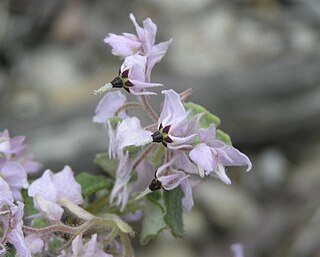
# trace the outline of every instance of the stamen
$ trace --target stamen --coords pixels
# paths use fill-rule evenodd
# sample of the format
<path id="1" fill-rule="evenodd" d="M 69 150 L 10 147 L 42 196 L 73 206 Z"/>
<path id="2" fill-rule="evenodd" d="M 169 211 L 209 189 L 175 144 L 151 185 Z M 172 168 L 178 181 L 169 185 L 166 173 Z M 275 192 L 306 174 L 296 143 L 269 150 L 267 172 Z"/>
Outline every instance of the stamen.
<path id="1" fill-rule="evenodd" d="M 96 95 L 101 94 L 112 89 L 113 85 L 110 83 L 106 83 L 106 84 L 98 89 L 94 90 L 93 95 Z"/>

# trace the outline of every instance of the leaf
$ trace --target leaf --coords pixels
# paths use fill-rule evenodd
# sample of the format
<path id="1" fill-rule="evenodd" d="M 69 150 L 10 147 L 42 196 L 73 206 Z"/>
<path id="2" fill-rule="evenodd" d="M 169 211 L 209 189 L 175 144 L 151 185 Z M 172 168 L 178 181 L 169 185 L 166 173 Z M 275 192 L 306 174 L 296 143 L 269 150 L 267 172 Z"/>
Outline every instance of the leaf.
<path id="1" fill-rule="evenodd" d="M 182 215 L 183 213 L 183 209 L 181 199 L 183 196 L 183 194 L 180 188 L 176 188 L 176 189 L 169 191 L 164 191 L 163 196 L 165 208 L 166 210 L 164 219 L 166 223 L 171 230 L 172 234 L 177 237 L 181 237 L 182 236 L 184 232 L 183 225 L 183 219 Z"/>
<path id="2" fill-rule="evenodd" d="M 200 120 L 200 127 L 205 128 L 209 127 L 210 125 L 210 124 L 214 123 L 217 128 L 220 124 L 220 119 L 216 116 L 210 112 L 204 107 L 198 104 L 196 104 L 192 102 L 187 102 L 183 104 L 185 105 L 184 106 L 187 110 L 191 109 L 192 110 L 192 114 L 193 116 L 199 113 L 203 113 L 203 115 L 201 119 Z"/>
<path id="3" fill-rule="evenodd" d="M 113 125 L 115 125 L 122 120 L 120 117 L 115 116 L 113 117 L 108 118 L 107 122 L 109 122 Z"/>
<path id="4" fill-rule="evenodd" d="M 118 164 L 118 160 L 111 159 L 109 158 L 107 153 L 97 153 L 93 162 L 99 166 L 109 175 L 114 178 L 116 173 L 116 171 Z"/>
<path id="5" fill-rule="evenodd" d="M 34 214 L 38 212 L 37 211 L 34 207 L 33 202 L 33 198 L 28 196 L 27 192 L 28 191 L 24 189 L 22 190 L 22 194 L 24 205 L 25 203 L 24 210 L 25 216 L 29 216 Z"/>
<path id="6" fill-rule="evenodd" d="M 219 129 L 217 129 L 216 132 L 216 137 L 220 140 L 227 144 L 232 145 L 232 142 L 230 136 L 226 133 Z"/>
<path id="7" fill-rule="evenodd" d="M 92 194 L 103 189 L 109 189 L 112 187 L 112 183 L 109 179 L 104 176 L 100 175 L 94 175 L 87 173 L 83 172 L 76 176 L 76 180 L 81 186 L 82 193 L 85 198 L 86 198 Z"/>
<path id="8" fill-rule="evenodd" d="M 145 199 L 144 214 L 144 218 L 142 224 L 142 229 L 140 237 L 140 243 L 143 245 L 147 244 L 150 240 L 158 236 L 161 231 L 166 228 L 166 224 L 163 218 L 164 213 L 164 209 L 161 205 L 153 195 L 153 193 L 150 193 Z"/>

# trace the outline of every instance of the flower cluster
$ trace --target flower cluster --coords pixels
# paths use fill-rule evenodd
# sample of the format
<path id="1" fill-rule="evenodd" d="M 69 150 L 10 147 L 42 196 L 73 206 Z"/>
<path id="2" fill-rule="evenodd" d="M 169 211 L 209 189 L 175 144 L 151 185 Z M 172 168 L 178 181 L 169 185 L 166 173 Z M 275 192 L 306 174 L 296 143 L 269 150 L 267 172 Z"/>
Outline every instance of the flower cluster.
<path id="1" fill-rule="evenodd" d="M 151 82 L 151 72 L 154 64 L 160 61 L 166 52 L 171 40 L 157 44 L 155 42 L 157 27 L 149 18 L 143 21 L 143 28 L 138 25 L 132 13 L 130 17 L 136 29 L 137 35 L 126 33 L 121 35 L 109 34 L 104 41 L 111 46 L 113 54 L 124 59 L 117 77 L 105 86 L 94 92 L 99 93 L 111 88 L 123 88 L 131 94 L 138 95 L 137 102 L 127 102 L 126 96 L 119 91 L 108 92 L 101 100 L 96 109 L 93 121 L 105 124 L 109 135 L 109 157 L 118 159 L 119 163 L 116 175 L 116 181 L 111 194 L 110 204 L 121 205 L 121 210 L 125 209 L 126 204 L 132 193 L 145 191 L 146 187 L 151 191 L 162 189 L 169 191 L 180 187 L 183 193 L 182 203 L 186 210 L 191 210 L 193 205 L 192 188 L 192 180 L 198 180 L 206 176 L 216 176 L 227 184 L 232 183 L 226 173 L 225 166 L 247 166 L 247 171 L 251 170 L 251 163 L 248 157 L 231 145 L 221 140 L 217 135 L 216 125 L 212 123 L 209 127 L 200 126 L 204 113 L 194 114 L 191 109 L 187 110 L 184 104 L 185 99 L 191 94 L 191 89 L 179 94 L 172 89 L 162 91 L 164 98 L 162 109 L 159 116 L 154 110 L 150 103 L 150 99 L 155 93 L 146 90 L 154 86 L 163 86 L 160 84 Z M 140 119 L 135 116 L 130 116 L 128 112 L 129 108 L 141 108 L 145 110 L 151 119 L 151 123 L 143 128 Z M 159 163 L 154 164 L 149 161 L 159 157 L 163 160 Z M 150 163 L 148 170 L 144 169 L 145 163 Z M 131 179 L 135 174 L 139 175 L 136 180 Z M 136 151 L 129 151 L 134 146 Z M 118 117 L 115 122 L 113 117 Z M 157 147 L 159 149 L 151 151 Z"/>

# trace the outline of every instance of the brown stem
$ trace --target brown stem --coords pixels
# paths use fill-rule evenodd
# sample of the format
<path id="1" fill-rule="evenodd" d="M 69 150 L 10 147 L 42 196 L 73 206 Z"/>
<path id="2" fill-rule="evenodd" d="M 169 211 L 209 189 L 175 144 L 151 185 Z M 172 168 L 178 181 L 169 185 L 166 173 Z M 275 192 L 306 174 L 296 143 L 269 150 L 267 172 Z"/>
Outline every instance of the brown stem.
<path id="1" fill-rule="evenodd" d="M 126 103 L 121 106 L 115 111 L 114 116 L 117 116 L 120 112 L 120 111 L 131 108 L 144 108 L 144 107 L 141 103 L 133 102 L 129 102 L 127 103 Z"/>
<path id="2" fill-rule="evenodd" d="M 144 130 L 153 131 L 151 132 L 158 130 L 158 124 L 156 123 L 152 123 L 154 124 L 149 125 L 144 128 Z"/>
<path id="3" fill-rule="evenodd" d="M 132 167 L 132 169 L 133 171 L 146 156 L 155 146 L 155 144 L 151 144 L 147 146 L 138 157 L 135 161 Z"/>
<path id="4" fill-rule="evenodd" d="M 179 94 L 180 96 L 181 101 L 185 101 L 190 95 L 191 97 L 192 92 L 193 94 L 193 90 L 194 89 L 190 88 L 184 91 Z"/>
<path id="5" fill-rule="evenodd" d="M 73 234 L 78 233 L 76 232 L 80 230 L 76 227 L 73 227 L 67 226 L 63 224 L 55 224 L 57 225 L 52 225 L 47 227 L 41 228 L 36 228 L 30 227 L 23 225 L 22 230 L 26 233 L 31 233 L 39 235 L 41 235 L 56 232 L 61 232 L 69 234 Z"/>
<path id="6" fill-rule="evenodd" d="M 142 95 L 141 98 L 142 103 L 144 107 L 144 108 L 148 114 L 151 119 L 155 122 L 159 121 L 158 120 L 158 116 L 157 114 L 149 102 L 148 98 L 146 97 L 148 96 Z"/>

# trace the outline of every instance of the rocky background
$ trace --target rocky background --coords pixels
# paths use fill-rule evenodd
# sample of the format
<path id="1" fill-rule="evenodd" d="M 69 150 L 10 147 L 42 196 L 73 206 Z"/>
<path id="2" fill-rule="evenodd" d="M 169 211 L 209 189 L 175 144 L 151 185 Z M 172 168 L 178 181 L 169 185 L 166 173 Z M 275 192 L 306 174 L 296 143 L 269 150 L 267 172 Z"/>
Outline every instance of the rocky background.
<path id="1" fill-rule="evenodd" d="M 158 240 L 145 247 L 136 246 L 137 256 L 213 257 L 232 257 L 229 247 L 232 243 L 240 242 L 244 245 L 246 257 L 280 257 L 320 257 L 320 99 L 320 2 L 316 0 L 138 0 L 131 1 L 78 0 L 0 0 L 0 130 L 9 129 L 12 136 L 22 134 L 27 136 L 27 142 L 39 161 L 47 168 L 58 171 L 67 163 L 76 171 L 100 172 L 92 163 L 95 153 L 105 151 L 107 144 L 106 134 L 102 127 L 92 123 L 91 119 L 96 105 L 101 97 L 91 96 L 92 90 L 112 79 L 118 70 L 119 60 L 110 54 L 110 48 L 102 42 L 107 33 L 135 32 L 128 16 L 130 12 L 134 13 L 138 21 L 150 16 L 158 25 L 158 41 L 174 39 L 163 62 L 155 67 L 152 79 L 180 92 L 193 86 L 194 92 L 190 100 L 200 103 L 222 119 L 222 128 L 232 136 L 234 145 L 249 155 L 253 161 L 254 169 L 249 173 L 235 169 L 229 169 L 234 185 L 228 186 L 214 180 L 208 181 L 194 190 L 196 206 L 191 213 L 185 215 L 185 239 L 174 239 L 167 233 L 163 233 Z"/>

